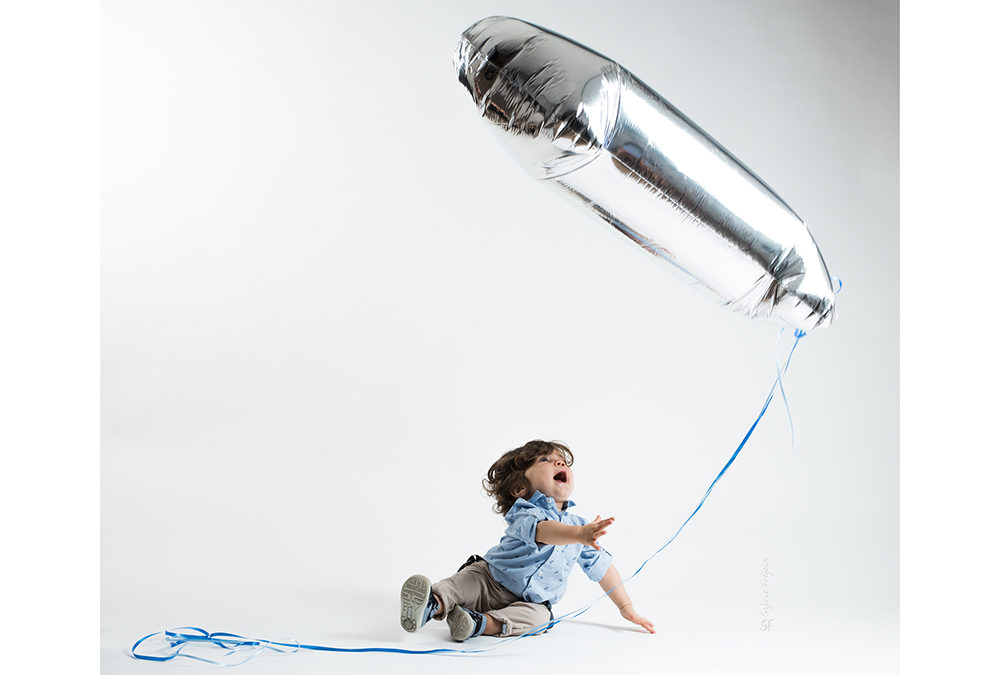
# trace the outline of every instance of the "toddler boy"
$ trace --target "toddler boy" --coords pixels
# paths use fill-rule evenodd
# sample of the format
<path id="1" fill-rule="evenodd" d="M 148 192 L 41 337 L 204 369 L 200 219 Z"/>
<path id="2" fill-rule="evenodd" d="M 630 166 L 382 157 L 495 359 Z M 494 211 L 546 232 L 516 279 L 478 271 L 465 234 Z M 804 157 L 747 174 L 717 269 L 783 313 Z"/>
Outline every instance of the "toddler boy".
<path id="1" fill-rule="evenodd" d="M 401 592 L 401 626 L 413 633 L 431 618 L 447 620 L 452 638 L 460 642 L 479 635 L 512 636 L 542 628 L 553 619 L 551 608 L 565 593 L 572 564 L 577 563 L 592 581 L 597 581 L 615 603 L 624 618 L 654 634 L 653 624 L 636 612 L 608 553 L 598 545 L 598 538 L 604 535 L 615 518 L 587 520 L 567 511 L 576 504 L 569 499 L 574 487 L 572 452 L 562 443 L 535 440 L 505 454 L 491 466 L 483 484 L 488 494 L 496 499 L 495 511 L 504 515 L 508 526 L 498 545 L 490 549 L 483 558 L 472 559 L 454 575 L 434 584 L 424 575 L 413 575 L 404 582 Z"/>

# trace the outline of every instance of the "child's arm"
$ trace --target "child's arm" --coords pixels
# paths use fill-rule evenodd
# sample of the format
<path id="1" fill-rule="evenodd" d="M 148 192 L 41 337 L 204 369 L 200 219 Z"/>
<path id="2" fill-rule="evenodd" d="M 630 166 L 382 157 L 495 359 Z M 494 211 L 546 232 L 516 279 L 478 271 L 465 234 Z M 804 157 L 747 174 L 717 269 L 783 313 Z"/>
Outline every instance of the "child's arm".
<path id="1" fill-rule="evenodd" d="M 591 523 L 581 526 L 574 526 L 550 520 L 539 521 L 536 527 L 535 541 L 540 544 L 559 545 L 564 545 L 580 543 L 601 550 L 596 540 L 605 534 L 608 528 L 614 521 L 614 517 L 601 520 L 599 515 Z"/>
<path id="2" fill-rule="evenodd" d="M 651 633 L 655 633 L 653 623 L 636 612 L 621 580 L 620 575 L 615 567 L 611 565 L 600 581 L 601 588 L 606 591 L 621 613 L 624 618 L 639 625 Z"/>

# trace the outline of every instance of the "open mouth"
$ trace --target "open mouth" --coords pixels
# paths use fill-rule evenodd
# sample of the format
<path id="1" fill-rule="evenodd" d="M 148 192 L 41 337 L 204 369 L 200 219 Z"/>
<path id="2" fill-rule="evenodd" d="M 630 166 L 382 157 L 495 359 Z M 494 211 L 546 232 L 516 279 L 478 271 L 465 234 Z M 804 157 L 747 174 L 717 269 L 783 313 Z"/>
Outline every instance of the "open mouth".
<path id="1" fill-rule="evenodd" d="M 558 482 L 566 483 L 568 479 L 566 471 L 561 471 L 554 475 L 553 479 Z"/>

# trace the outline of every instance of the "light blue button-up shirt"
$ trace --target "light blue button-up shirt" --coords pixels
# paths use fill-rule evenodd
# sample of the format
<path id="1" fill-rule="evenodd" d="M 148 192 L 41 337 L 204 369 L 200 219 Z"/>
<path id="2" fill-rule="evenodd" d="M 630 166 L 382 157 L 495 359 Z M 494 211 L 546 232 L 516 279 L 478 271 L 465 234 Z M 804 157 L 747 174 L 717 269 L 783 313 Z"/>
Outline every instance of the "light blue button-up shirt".
<path id="1" fill-rule="evenodd" d="M 559 510 L 552 498 L 536 491 L 530 500 L 518 499 L 505 516 L 508 526 L 499 544 L 488 551 L 485 556 L 492 574 L 497 581 L 514 593 L 531 602 L 540 603 L 548 601 L 554 604 L 564 596 L 573 563 L 578 563 L 591 581 L 599 582 L 612 563 L 612 557 L 604 550 L 598 550 L 582 544 L 554 545 L 536 543 L 535 538 L 538 521 L 551 520 L 575 526 L 588 524 L 583 517 Z M 576 504 L 568 499 L 565 504 L 566 510 Z"/>

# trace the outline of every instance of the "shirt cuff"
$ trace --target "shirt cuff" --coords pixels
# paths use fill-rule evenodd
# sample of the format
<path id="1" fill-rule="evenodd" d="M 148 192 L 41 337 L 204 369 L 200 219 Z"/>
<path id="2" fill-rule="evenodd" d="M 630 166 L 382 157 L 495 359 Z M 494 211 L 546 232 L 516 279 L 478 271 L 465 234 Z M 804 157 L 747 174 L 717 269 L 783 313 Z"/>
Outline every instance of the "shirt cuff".
<path id="1" fill-rule="evenodd" d="M 599 582 L 604 576 L 607 571 L 613 564 L 613 557 L 603 549 L 597 552 L 597 556 L 592 564 L 583 570 L 589 579 L 595 582 Z"/>

